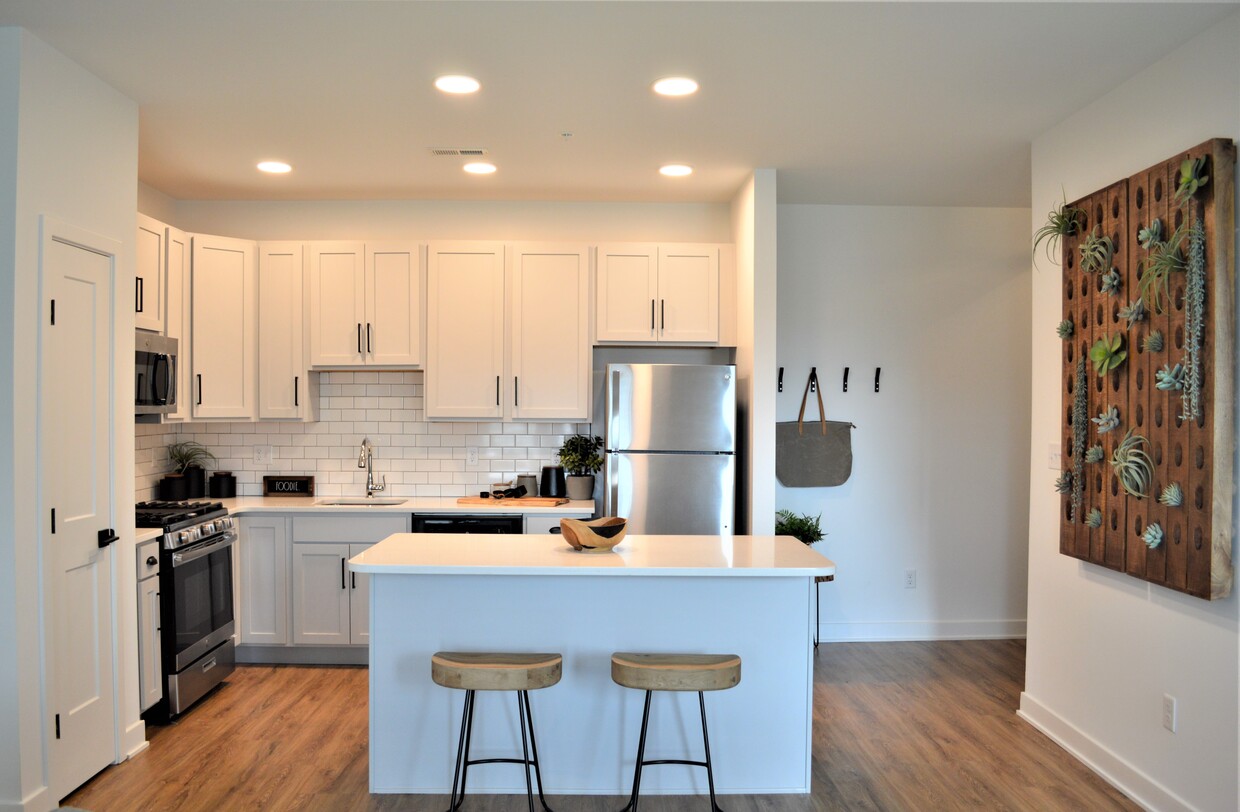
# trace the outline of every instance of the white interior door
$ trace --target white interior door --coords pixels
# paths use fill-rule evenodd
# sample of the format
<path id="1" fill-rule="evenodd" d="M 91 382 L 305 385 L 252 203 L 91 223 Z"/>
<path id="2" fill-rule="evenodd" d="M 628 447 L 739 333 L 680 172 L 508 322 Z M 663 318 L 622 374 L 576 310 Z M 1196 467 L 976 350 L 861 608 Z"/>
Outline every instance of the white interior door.
<path id="1" fill-rule="evenodd" d="M 43 553 L 47 571 L 48 707 L 50 782 L 54 798 L 61 798 L 113 761 L 117 752 L 113 651 L 113 545 L 100 549 L 100 530 L 115 527 L 112 475 L 114 456 L 111 433 L 114 416 L 113 375 L 113 295 L 118 244 L 92 235 L 85 235 L 45 219 L 41 271 L 45 309 L 42 319 L 39 409 L 41 498 L 45 514 Z"/>

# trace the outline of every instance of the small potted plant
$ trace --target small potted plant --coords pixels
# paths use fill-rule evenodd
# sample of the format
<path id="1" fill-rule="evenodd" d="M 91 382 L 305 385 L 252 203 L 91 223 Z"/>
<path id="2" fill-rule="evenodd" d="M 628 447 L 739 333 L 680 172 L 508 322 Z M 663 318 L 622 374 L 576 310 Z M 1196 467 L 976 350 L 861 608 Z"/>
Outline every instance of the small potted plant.
<path id="1" fill-rule="evenodd" d="M 604 443 L 601 437 L 585 435 L 574 435 L 566 438 L 558 454 L 559 460 L 565 469 L 568 498 L 572 500 L 587 500 L 592 498 L 594 487 L 594 474 L 602 468 L 604 458 L 598 453 Z"/>
<path id="2" fill-rule="evenodd" d="M 808 514 L 798 515 L 786 509 L 776 512 L 776 524 L 775 531 L 776 535 L 788 535 L 796 538 L 808 546 L 815 544 L 823 538 L 824 534 L 820 526 L 821 514 L 812 518 Z"/>
<path id="3" fill-rule="evenodd" d="M 183 487 L 184 495 L 178 498 L 193 498 L 202 497 L 206 495 L 205 468 L 217 461 L 215 455 L 200 443 L 193 441 L 184 441 L 167 446 L 168 459 L 173 463 L 174 471 L 171 477 L 181 476 L 185 483 Z M 175 484 L 170 490 L 181 490 Z"/>

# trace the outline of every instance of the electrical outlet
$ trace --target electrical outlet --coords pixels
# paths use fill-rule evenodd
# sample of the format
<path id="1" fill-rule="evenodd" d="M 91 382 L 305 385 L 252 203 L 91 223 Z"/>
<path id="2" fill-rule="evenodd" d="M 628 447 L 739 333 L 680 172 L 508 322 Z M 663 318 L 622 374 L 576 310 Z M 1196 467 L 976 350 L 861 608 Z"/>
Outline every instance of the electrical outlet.
<path id="1" fill-rule="evenodd" d="M 477 465 L 479 461 L 479 452 L 477 447 L 468 447 L 466 451 L 467 463 L 469 465 Z"/>
<path id="2" fill-rule="evenodd" d="M 252 455 L 252 459 L 255 464 L 262 465 L 271 465 L 273 458 L 273 448 L 269 445 L 257 445 L 253 447 Z"/>
<path id="3" fill-rule="evenodd" d="M 1162 724 L 1164 728 L 1173 733 L 1177 732 L 1178 723 L 1177 714 L 1177 699 L 1169 694 L 1164 694 L 1162 704 Z"/>
<path id="4" fill-rule="evenodd" d="M 1048 453 L 1047 464 L 1049 469 L 1056 470 L 1062 470 L 1062 453 L 1060 444 L 1053 443 L 1048 446 Z"/>
<path id="5" fill-rule="evenodd" d="M 917 585 L 917 573 L 916 569 L 906 569 L 904 573 L 904 588 L 909 589 L 915 589 Z"/>

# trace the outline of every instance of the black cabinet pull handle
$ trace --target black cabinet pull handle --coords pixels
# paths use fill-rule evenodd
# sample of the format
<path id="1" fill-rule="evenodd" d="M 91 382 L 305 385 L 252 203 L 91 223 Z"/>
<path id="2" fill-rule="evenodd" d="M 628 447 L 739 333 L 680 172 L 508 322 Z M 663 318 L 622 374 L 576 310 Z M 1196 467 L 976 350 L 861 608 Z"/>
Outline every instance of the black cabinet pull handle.
<path id="1" fill-rule="evenodd" d="M 342 590 L 347 589 L 346 582 L 346 559 L 342 557 L 341 560 L 341 586 Z"/>
<path id="2" fill-rule="evenodd" d="M 135 299 L 136 309 L 135 313 L 144 313 L 143 303 L 144 305 L 143 277 L 137 276 L 135 282 L 136 282 L 135 291 L 136 301 Z"/>
<path id="3" fill-rule="evenodd" d="M 500 404 L 500 376 L 496 375 L 496 405 L 499 406 Z"/>
<path id="4" fill-rule="evenodd" d="M 655 330 L 656 323 L 655 318 L 655 299 L 651 298 L 651 314 L 650 318 L 651 324 L 651 332 Z"/>
<path id="5" fill-rule="evenodd" d="M 295 376 L 294 381 L 294 403 L 295 407 L 299 406 L 299 376 Z"/>
<path id="6" fill-rule="evenodd" d="M 357 323 L 357 351 L 359 355 L 362 353 L 361 336 L 362 327 L 361 323 Z"/>
<path id="7" fill-rule="evenodd" d="M 368 353 L 373 352 L 372 348 L 371 329 L 371 324 L 367 322 L 366 327 L 366 348 Z"/>
<path id="8" fill-rule="evenodd" d="M 202 405 L 202 375 L 197 373 L 197 389 L 198 387 L 197 405 Z"/>
<path id="9" fill-rule="evenodd" d="M 350 573 L 351 581 L 351 588 L 356 590 L 356 572 Z"/>
<path id="10" fill-rule="evenodd" d="M 665 330 L 665 300 L 661 299 L 660 302 L 660 331 Z"/>
<path id="11" fill-rule="evenodd" d="M 514 407 L 519 405 L 519 378 L 516 376 L 514 376 Z"/>

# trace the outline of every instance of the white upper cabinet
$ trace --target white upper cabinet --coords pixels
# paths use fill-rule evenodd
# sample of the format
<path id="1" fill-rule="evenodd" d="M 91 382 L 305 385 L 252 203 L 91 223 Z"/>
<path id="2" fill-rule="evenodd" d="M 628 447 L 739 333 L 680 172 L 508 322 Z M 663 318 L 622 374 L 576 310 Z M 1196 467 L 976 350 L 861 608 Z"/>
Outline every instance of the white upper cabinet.
<path id="1" fill-rule="evenodd" d="M 509 359 L 512 388 L 508 415 L 516 419 L 590 420 L 591 349 L 589 339 L 589 250 L 586 246 L 520 245 L 510 247 L 509 256 L 511 271 Z"/>
<path id="2" fill-rule="evenodd" d="M 425 382 L 425 413 L 427 418 L 501 418 L 503 414 L 504 386 L 504 245 L 496 243 L 430 243 L 428 254 L 427 356 Z"/>
<path id="3" fill-rule="evenodd" d="M 176 376 L 176 407 L 174 412 L 164 415 L 164 420 L 188 420 L 191 414 L 190 400 L 192 390 L 190 352 L 190 237 L 178 229 L 167 227 L 166 232 L 166 286 L 165 335 L 178 340 L 178 354 Z"/>
<path id="4" fill-rule="evenodd" d="M 720 338 L 720 245 L 657 245 L 601 246 L 598 253 L 598 283 L 596 300 L 597 340 L 601 343 L 652 343 L 716 344 Z"/>
<path id="5" fill-rule="evenodd" d="M 420 249 L 416 243 L 350 243 L 311 243 L 309 251 L 310 317 L 310 362 L 313 367 L 416 366 L 422 363 L 422 331 L 421 318 L 422 284 Z"/>
<path id="6" fill-rule="evenodd" d="M 263 419 L 300 419 L 307 415 L 309 404 L 307 394 L 309 382 L 304 357 L 303 313 L 304 309 L 303 294 L 304 253 L 302 243 L 260 243 L 258 253 L 258 306 L 260 315 L 258 338 L 258 418 Z"/>
<path id="7" fill-rule="evenodd" d="M 192 345 L 193 381 L 192 404 L 194 418 L 252 420 L 255 414 L 256 364 L 256 246 L 254 242 L 204 235 L 192 237 Z"/>
<path id="8" fill-rule="evenodd" d="M 165 262 L 165 244 L 167 227 L 162 223 L 139 213 L 137 219 L 135 298 L 135 324 L 137 328 L 160 332 L 164 332 Z"/>

